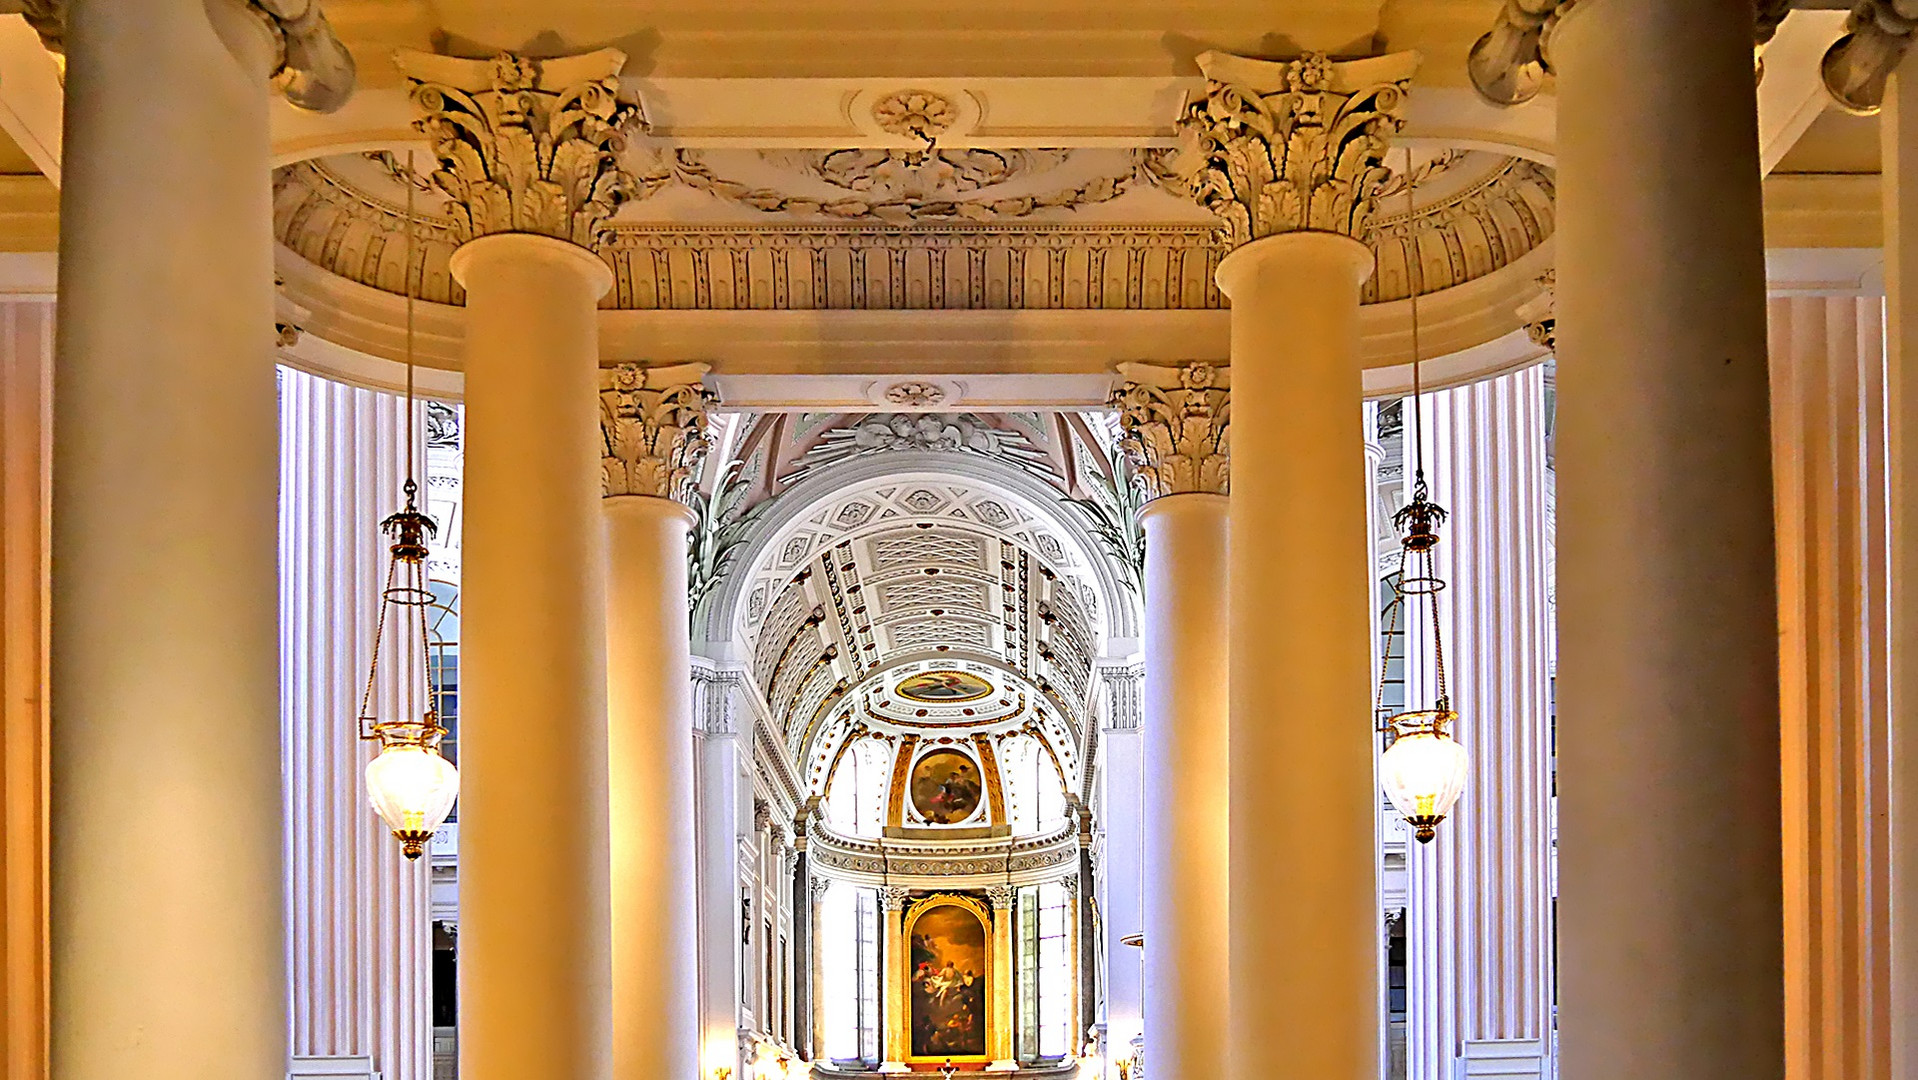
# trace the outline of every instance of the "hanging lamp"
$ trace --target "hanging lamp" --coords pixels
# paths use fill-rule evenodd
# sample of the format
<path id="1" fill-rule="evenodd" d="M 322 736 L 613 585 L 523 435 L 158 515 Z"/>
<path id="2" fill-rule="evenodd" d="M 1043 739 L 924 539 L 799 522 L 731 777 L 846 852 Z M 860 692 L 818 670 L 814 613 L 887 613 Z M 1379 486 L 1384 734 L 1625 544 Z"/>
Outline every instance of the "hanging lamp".
<path id="1" fill-rule="evenodd" d="M 416 860 L 451 812 L 460 788 L 457 768 L 441 754 L 440 743 L 446 733 L 440 714 L 440 656 L 433 647 L 430 625 L 434 603 L 427 572 L 428 539 L 436 535 L 436 524 L 417 507 L 418 486 L 412 474 L 415 450 L 414 333 L 415 298 L 411 278 L 415 253 L 414 172 L 408 153 L 404 287 L 406 300 L 406 416 L 408 477 L 403 485 L 404 507 L 381 522 L 380 529 L 389 539 L 389 562 L 375 627 L 373 652 L 359 714 L 359 737 L 379 744 L 379 752 L 364 770 L 370 804 L 401 844 L 404 857 Z M 381 670 L 381 656 L 390 634 L 393 660 L 403 686 L 396 714 L 383 719 L 375 701 Z"/>
<path id="2" fill-rule="evenodd" d="M 1415 470 L 1412 499 L 1392 519 L 1400 537 L 1398 603 L 1393 605 L 1381 666 L 1376 712 L 1383 718 L 1378 730 L 1390 738 L 1380 762 L 1381 784 L 1396 810 L 1412 827 L 1418 842 L 1429 843 L 1462 794 L 1471 768 L 1469 754 L 1452 738 L 1449 728 L 1457 718 L 1450 701 L 1438 604 L 1446 583 L 1437 571 L 1435 552 L 1447 511 L 1431 500 L 1424 472 L 1420 414 L 1422 393 L 1418 303 L 1423 274 L 1412 226 L 1414 212 L 1412 155 L 1408 147 L 1404 177 L 1407 208 L 1407 242 L 1411 314 L 1413 389 L 1409 430 L 1414 443 Z M 1387 717 L 1384 702 L 1385 675 L 1391 660 L 1391 641 L 1399 627 L 1401 616 L 1415 605 L 1422 607 L 1430 625 L 1433 670 L 1431 707 L 1405 709 Z M 1406 663 L 1412 662 L 1408 643 Z"/>

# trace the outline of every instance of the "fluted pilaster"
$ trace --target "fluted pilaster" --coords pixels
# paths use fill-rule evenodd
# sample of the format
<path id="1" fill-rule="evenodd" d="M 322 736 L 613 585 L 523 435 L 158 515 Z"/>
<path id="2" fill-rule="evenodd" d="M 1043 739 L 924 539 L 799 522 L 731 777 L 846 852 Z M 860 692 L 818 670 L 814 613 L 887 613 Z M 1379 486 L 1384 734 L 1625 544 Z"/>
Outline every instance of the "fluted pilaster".
<path id="1" fill-rule="evenodd" d="M 398 507 L 403 479 L 424 476 L 424 437 L 410 469 L 406 459 L 407 425 L 423 423 L 423 405 L 410 419 L 403 399 L 282 368 L 280 376 L 280 512 L 281 680 L 286 826 L 291 1075 L 380 1075 L 383 1080 L 431 1080 L 431 944 L 426 863 L 407 861 L 367 803 L 362 770 L 373 752 L 358 736 L 356 720 L 385 571 L 386 548 L 377 523 Z M 399 671 L 389 670 L 375 692 L 395 702 L 406 694 Z"/>
<path id="2" fill-rule="evenodd" d="M 1451 512 L 1437 555 L 1437 570 L 1450 585 L 1441 595 L 1440 621 L 1457 720 L 1453 733 L 1472 758 L 1467 792 L 1433 843 L 1411 849 L 1408 918 L 1408 1076 L 1550 1076 L 1550 770 L 1551 660 L 1544 370 L 1534 367 L 1487 381 L 1426 395 L 1422 406 L 1425 468 L 1432 499 Z M 1430 675 L 1429 630 L 1422 619 L 1406 625 L 1414 662 L 1408 663 L 1410 701 L 1431 701 Z M 1406 477 L 1410 486 L 1412 447 L 1408 438 Z"/>
<path id="3" fill-rule="evenodd" d="M 46 755 L 47 729 L 48 488 L 51 465 L 53 303 L 39 299 L 0 303 L 0 799 L 0 972 L 0 1071 L 10 1077 L 39 1077 L 46 1071 L 47 915 Z"/>

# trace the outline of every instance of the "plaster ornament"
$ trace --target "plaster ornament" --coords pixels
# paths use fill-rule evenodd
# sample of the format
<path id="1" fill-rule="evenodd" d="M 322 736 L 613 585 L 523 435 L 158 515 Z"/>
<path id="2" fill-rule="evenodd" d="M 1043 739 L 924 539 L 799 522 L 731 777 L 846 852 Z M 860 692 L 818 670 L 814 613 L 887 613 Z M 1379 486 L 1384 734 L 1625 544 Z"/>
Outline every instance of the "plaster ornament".
<path id="1" fill-rule="evenodd" d="M 1825 53 L 1820 70 L 1826 91 L 1841 108 L 1856 115 L 1874 115 L 1882 108 L 1889 78 L 1899 66 L 1918 29 L 1918 0 L 1858 0 L 1847 22 L 1846 33 Z"/>
<path id="2" fill-rule="evenodd" d="M 957 121 L 959 112 L 952 100 L 935 92 L 920 90 L 901 90 L 881 98 L 872 105 L 872 117 L 882 131 L 930 144 Z"/>
<path id="3" fill-rule="evenodd" d="M 1229 494 L 1229 435 L 1230 413 L 1229 370 L 1196 363 L 1177 368 L 1130 362 L 1119 366 L 1123 381 L 1110 401 L 1118 412 L 1123 431 L 1122 448 L 1153 498 L 1182 493 Z"/>
<path id="4" fill-rule="evenodd" d="M 1272 62 L 1207 51 L 1196 59 L 1207 80 L 1205 97 L 1189 104 L 1181 121 L 1181 166 L 1195 199 L 1223 219 L 1226 238 L 1235 246 L 1271 235 L 1302 230 L 1335 232 L 1363 241 L 1369 234 L 1378 192 L 1392 175 L 1382 162 L 1392 136 L 1400 129 L 1409 82 L 1420 60 L 1417 53 L 1405 52 L 1354 61 L 1334 61 L 1322 54 L 1309 54 L 1293 62 Z"/>
<path id="5" fill-rule="evenodd" d="M 1008 885 L 992 885 L 986 887 L 984 891 L 989 903 L 994 910 L 1007 911 L 1012 909 L 1016 900 L 1016 889 Z"/>
<path id="6" fill-rule="evenodd" d="M 887 911 L 901 911 L 906 907 L 910 897 L 910 889 L 899 886 L 882 886 L 879 891 L 882 908 Z"/>
<path id="7" fill-rule="evenodd" d="M 1536 344 L 1554 351 L 1556 347 L 1555 330 L 1555 271 L 1549 271 L 1537 280 L 1542 290 L 1538 296 L 1517 310 L 1519 317 L 1524 320 L 1528 338 Z"/>
<path id="8" fill-rule="evenodd" d="M 669 498 L 689 505 L 693 499 L 699 471 L 708 450 L 708 411 L 717 401 L 701 382 L 707 365 L 685 364 L 656 368 L 625 364 L 600 371 L 601 430 L 604 442 L 603 489 L 606 496 L 636 495 Z"/>
<path id="9" fill-rule="evenodd" d="M 327 21 L 318 0 L 247 0 L 246 7 L 258 16 L 276 40 L 278 55 L 271 77 L 273 85 L 294 107 L 329 114 L 344 106 L 356 88 L 356 65 L 351 55 Z M 0 14 L 20 13 L 40 37 L 46 50 L 63 56 L 67 0 L 0 0 Z"/>
<path id="10" fill-rule="evenodd" d="M 947 392 L 943 387 L 935 383 L 916 381 L 908 381 L 891 385 L 885 389 L 883 396 L 887 402 L 903 408 L 928 409 L 938 406 L 947 398 Z"/>
<path id="11" fill-rule="evenodd" d="M 414 85 L 413 99 L 422 116 L 414 125 L 426 136 L 439 162 L 432 181 L 449 198 L 454 238 L 460 242 L 501 232 L 533 232 L 597 250 L 606 240 L 606 223 L 638 189 L 637 179 L 619 161 L 629 135 L 645 124 L 638 104 L 621 99 L 618 75 L 626 55 L 608 49 L 580 56 L 541 61 L 503 52 L 490 61 L 472 61 L 413 52 L 402 52 L 396 61 Z"/>

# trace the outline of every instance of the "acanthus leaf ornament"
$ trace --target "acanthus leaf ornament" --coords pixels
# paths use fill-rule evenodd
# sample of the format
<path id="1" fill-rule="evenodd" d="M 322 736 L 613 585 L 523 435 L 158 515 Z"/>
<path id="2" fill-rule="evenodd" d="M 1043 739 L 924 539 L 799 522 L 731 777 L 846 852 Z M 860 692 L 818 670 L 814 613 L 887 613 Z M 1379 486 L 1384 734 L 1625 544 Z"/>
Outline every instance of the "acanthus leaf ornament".
<path id="1" fill-rule="evenodd" d="M 1410 81 L 1419 63 L 1419 54 L 1409 52 L 1338 62 L 1322 54 L 1308 54 L 1296 61 L 1266 61 L 1207 51 L 1196 59 L 1207 80 L 1205 97 L 1189 104 L 1181 121 L 1181 169 L 1195 198 L 1224 221 L 1224 232 L 1234 246 L 1272 235 L 1297 231 L 1326 231 L 1366 240 L 1379 193 L 1391 174 L 1382 163 L 1390 138 L 1400 129 Z"/>
<path id="2" fill-rule="evenodd" d="M 462 242 L 493 233 L 530 231 L 597 250 L 607 239 L 607 224 L 622 203 L 638 194 L 638 180 L 620 161 L 628 136 L 645 125 L 639 104 L 621 98 L 618 74 L 626 60 L 622 51 L 607 49 L 580 56 L 540 60 L 503 52 L 490 61 L 474 61 L 403 51 L 396 62 L 414 84 L 413 99 L 422 116 L 414 125 L 427 137 L 439 162 L 432 181 L 448 197 L 455 238 Z"/>
<path id="3" fill-rule="evenodd" d="M 701 381 L 708 368 L 702 364 L 682 364 L 660 367 L 625 364 L 600 370 L 601 431 L 603 440 L 603 491 L 606 496 L 636 495 L 669 498 L 690 506 L 708 448 L 708 414 L 716 399 Z"/>
<path id="4" fill-rule="evenodd" d="M 1196 362 L 1179 367 L 1128 362 L 1118 366 L 1123 380 L 1109 402 L 1117 410 L 1124 435 L 1120 446 L 1153 498 L 1182 493 L 1229 494 L 1229 436 L 1230 414 L 1229 369 Z"/>

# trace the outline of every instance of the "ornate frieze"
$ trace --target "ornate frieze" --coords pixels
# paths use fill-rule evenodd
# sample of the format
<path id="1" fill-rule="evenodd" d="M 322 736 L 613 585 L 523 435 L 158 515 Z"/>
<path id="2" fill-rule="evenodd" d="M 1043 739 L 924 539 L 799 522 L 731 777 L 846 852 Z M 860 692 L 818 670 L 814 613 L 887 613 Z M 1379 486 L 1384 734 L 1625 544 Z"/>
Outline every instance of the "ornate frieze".
<path id="1" fill-rule="evenodd" d="M 1195 199 L 1224 220 L 1225 233 L 1234 246 L 1279 233 L 1307 230 L 1333 232 L 1367 240 L 1378 194 L 1391 175 L 1382 162 L 1391 137 L 1400 129 L 1408 86 L 1420 58 L 1410 52 L 1350 61 L 1334 61 L 1322 54 L 1308 54 L 1294 62 L 1265 61 L 1208 51 L 1197 58 L 1207 80 L 1205 97 L 1189 104 L 1181 121 L 1183 170 Z"/>
<path id="2" fill-rule="evenodd" d="M 439 162 L 432 181 L 448 197 L 454 235 L 460 241 L 500 232 L 534 232 L 595 249 L 601 245 L 607 221 L 637 189 L 637 179 L 620 163 L 628 135 L 644 123 L 638 104 L 620 98 L 618 75 L 626 60 L 623 52 L 607 49 L 581 56 L 539 60 L 504 52 L 487 62 L 410 52 L 400 53 L 396 63 L 414 84 L 413 99 L 422 116 L 415 124 L 428 139 Z"/>
<path id="3" fill-rule="evenodd" d="M 640 495 L 673 499 L 691 505 L 700 469 L 710 444 L 707 439 L 708 411 L 717 401 L 700 381 L 708 369 L 704 364 L 683 364 L 654 368 L 633 364 L 623 364 L 600 372 L 601 430 L 604 442 L 603 489 L 606 496 Z"/>
<path id="4" fill-rule="evenodd" d="M 1016 876 L 1018 883 L 1058 879 L 1061 869 L 1077 866 L 1081 848 L 1075 829 L 1068 827 L 1041 836 L 1018 839 L 1003 837 L 979 840 L 914 842 L 891 839 L 883 842 L 841 836 L 821 827 L 809 841 L 808 857 L 813 866 L 859 881 L 902 877 L 943 879 L 941 886 L 965 885 L 950 878 L 990 878 L 986 886 L 1007 886 L 1007 874 Z"/>
<path id="5" fill-rule="evenodd" d="M 1119 366 L 1123 380 L 1110 402 L 1117 409 L 1124 434 L 1122 447 L 1153 498 L 1182 493 L 1229 494 L 1229 434 L 1230 412 L 1229 369 L 1198 363 L 1176 367 L 1128 362 Z"/>

